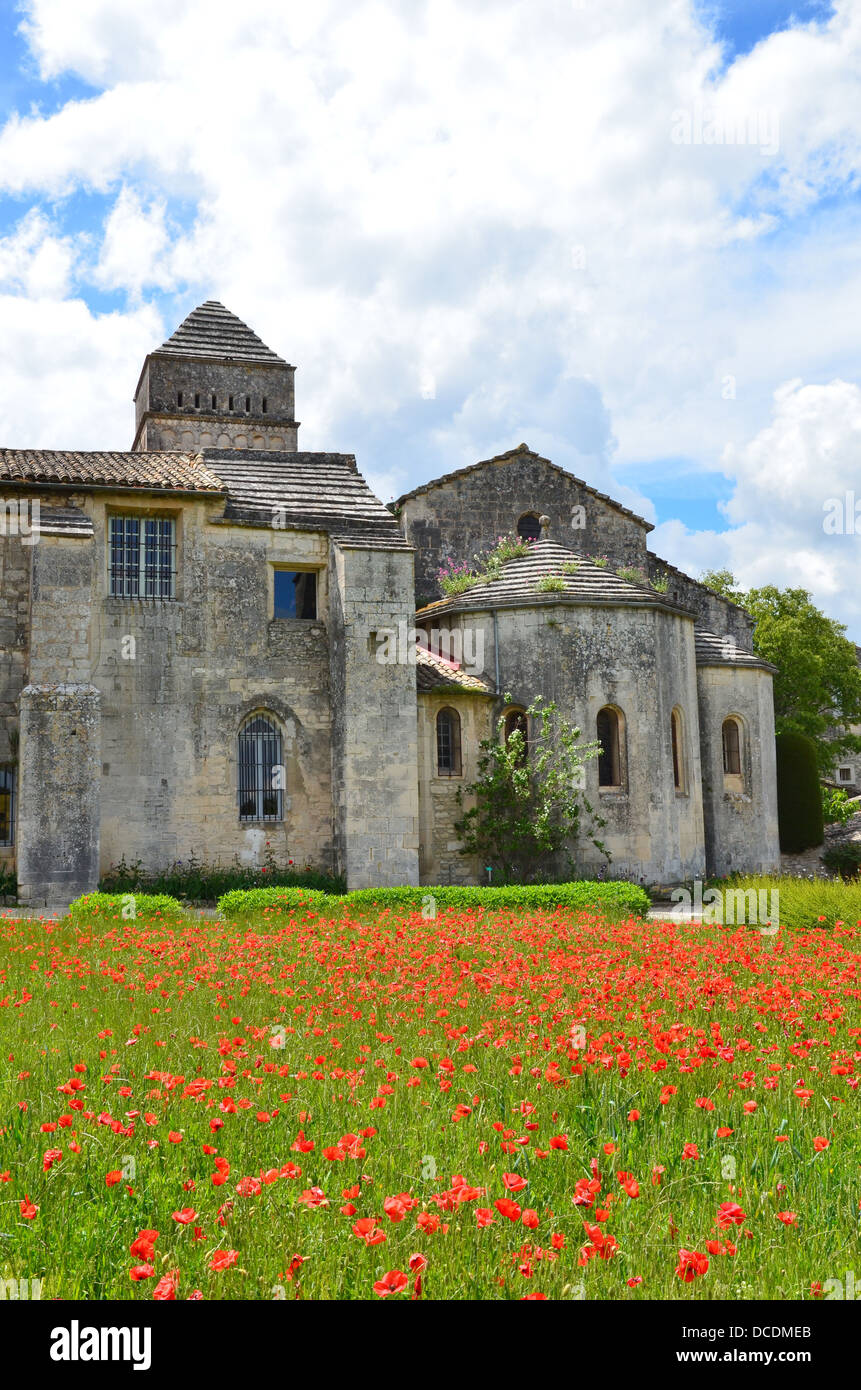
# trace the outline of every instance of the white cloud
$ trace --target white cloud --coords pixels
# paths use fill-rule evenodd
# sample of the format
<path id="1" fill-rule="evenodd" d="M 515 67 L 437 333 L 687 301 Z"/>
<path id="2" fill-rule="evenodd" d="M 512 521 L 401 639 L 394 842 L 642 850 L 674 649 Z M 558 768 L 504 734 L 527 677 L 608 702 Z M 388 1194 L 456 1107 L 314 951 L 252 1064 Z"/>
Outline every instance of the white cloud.
<path id="1" fill-rule="evenodd" d="M 772 421 L 741 447 L 728 447 L 722 465 L 735 484 L 731 500 L 724 507 L 731 529 L 721 533 L 691 533 L 678 522 L 663 523 L 650 537 L 650 548 L 695 575 L 706 569 L 730 568 L 745 588 L 768 584 L 809 589 L 820 606 L 849 625 L 851 635 L 861 639 L 861 595 L 855 582 L 861 560 L 861 486 L 858 463 L 861 446 L 861 387 L 839 379 L 823 385 L 806 385 L 798 379 L 782 384 L 774 394 Z"/>
<path id="2" fill-rule="evenodd" d="M 18 292 L 34 299 L 60 299 L 68 292 L 77 253 L 71 238 L 56 235 L 48 219 L 35 209 L 21 219 L 13 232 L 0 240 L 0 291 Z"/>
<path id="3" fill-rule="evenodd" d="M 146 285 L 169 289 L 172 282 L 171 271 L 166 254 L 169 247 L 169 235 L 165 220 L 165 201 L 155 201 L 146 209 L 136 191 L 123 187 L 106 222 L 100 257 L 93 277 L 96 284 L 107 289 L 126 289 L 138 296 Z"/>

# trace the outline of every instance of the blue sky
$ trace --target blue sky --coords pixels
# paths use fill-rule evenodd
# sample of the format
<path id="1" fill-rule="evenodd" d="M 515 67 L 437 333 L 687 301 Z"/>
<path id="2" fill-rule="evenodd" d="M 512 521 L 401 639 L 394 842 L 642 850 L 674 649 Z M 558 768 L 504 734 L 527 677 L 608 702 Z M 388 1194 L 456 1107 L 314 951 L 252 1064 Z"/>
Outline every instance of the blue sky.
<path id="1" fill-rule="evenodd" d="M 745 583 L 802 583 L 861 640 L 861 601 L 846 567 L 853 539 L 823 533 L 823 505 L 854 487 L 861 410 L 858 311 L 861 277 L 858 191 L 861 142 L 861 21 L 855 1 L 662 0 L 321 0 L 313 8 L 266 0 L 148 0 L 28 0 L 0 7 L 0 422 L 4 444 L 49 447 L 129 447 L 132 394 L 142 359 L 197 302 L 218 297 L 296 365 L 301 447 L 349 450 L 384 499 L 437 475 L 525 442 L 654 521 L 653 548 L 692 572 L 729 565 Z"/>

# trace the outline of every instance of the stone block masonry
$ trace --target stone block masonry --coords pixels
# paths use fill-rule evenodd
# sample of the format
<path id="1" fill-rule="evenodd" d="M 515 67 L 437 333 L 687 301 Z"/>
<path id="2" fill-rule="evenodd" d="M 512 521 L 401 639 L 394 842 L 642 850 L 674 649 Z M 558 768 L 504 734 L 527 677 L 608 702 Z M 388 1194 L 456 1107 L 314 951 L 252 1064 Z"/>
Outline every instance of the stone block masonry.
<path id="1" fill-rule="evenodd" d="M 20 697 L 20 726 L 18 847 L 18 895 L 21 902 L 36 909 L 64 908 L 76 897 L 94 887 L 99 877 L 101 727 L 99 690 L 89 684 L 47 684 L 26 686 Z"/>

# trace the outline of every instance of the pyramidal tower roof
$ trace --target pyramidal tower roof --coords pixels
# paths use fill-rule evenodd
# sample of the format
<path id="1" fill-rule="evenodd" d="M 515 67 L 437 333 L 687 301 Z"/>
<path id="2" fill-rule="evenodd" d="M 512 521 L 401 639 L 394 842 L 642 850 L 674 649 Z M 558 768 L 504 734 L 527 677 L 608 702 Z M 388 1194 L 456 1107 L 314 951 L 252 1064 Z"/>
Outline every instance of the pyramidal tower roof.
<path id="1" fill-rule="evenodd" d="M 207 301 L 192 311 L 159 349 L 158 353 L 186 357 L 201 357 L 227 359 L 286 365 L 285 360 L 276 354 L 242 321 L 217 301 Z"/>

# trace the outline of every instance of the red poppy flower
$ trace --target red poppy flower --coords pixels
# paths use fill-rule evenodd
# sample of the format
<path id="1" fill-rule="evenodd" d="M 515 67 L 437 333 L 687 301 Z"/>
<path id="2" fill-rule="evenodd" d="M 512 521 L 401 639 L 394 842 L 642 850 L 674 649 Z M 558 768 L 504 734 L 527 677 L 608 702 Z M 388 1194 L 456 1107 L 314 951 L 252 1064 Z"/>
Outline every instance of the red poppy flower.
<path id="1" fill-rule="evenodd" d="M 372 1290 L 381 1297 L 386 1297 L 391 1294 L 401 1292 L 408 1286 L 409 1280 L 406 1274 L 398 1270 L 393 1270 L 385 1274 L 382 1279 L 374 1283 Z"/>

